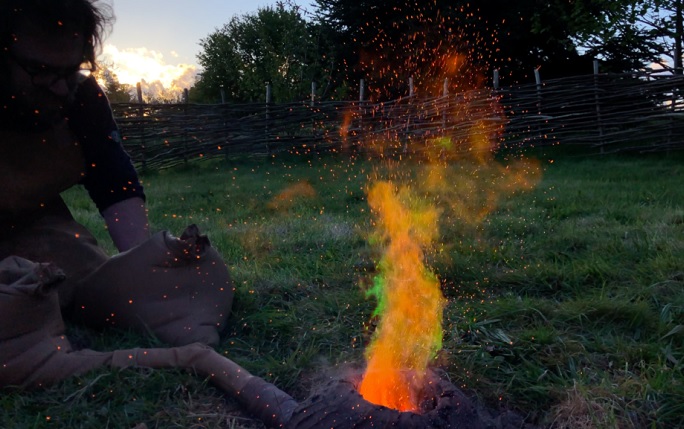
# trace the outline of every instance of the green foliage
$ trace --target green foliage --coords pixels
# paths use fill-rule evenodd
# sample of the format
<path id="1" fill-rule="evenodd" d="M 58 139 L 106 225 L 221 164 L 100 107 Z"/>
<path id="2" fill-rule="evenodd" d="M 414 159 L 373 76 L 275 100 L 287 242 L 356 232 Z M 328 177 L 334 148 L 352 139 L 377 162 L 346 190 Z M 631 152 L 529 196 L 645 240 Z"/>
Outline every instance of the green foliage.
<path id="1" fill-rule="evenodd" d="M 578 46 L 587 51 L 588 55 L 601 59 L 603 72 L 629 72 L 656 64 L 670 70 L 681 68 L 682 40 L 684 33 L 681 23 L 682 17 L 682 0 L 641 0 L 635 1 L 608 2 L 601 5 L 605 18 L 599 21 L 598 25 L 578 35 L 576 42 Z"/>
<path id="2" fill-rule="evenodd" d="M 427 87 L 434 84 L 439 90 L 442 80 L 447 76 L 456 89 L 481 84 L 481 80 L 491 74 L 491 69 L 498 68 L 503 82 L 513 83 L 530 79 L 533 69 L 541 66 L 545 78 L 591 73 L 591 58 L 578 52 L 578 42 L 609 28 L 630 10 L 631 1 L 554 1 L 550 2 L 524 1 L 515 2 L 495 1 L 482 5 L 473 2 L 437 0 L 426 2 L 399 0 L 382 1 L 374 0 L 316 0 L 319 7 L 318 19 L 338 33 L 344 52 L 344 64 L 355 79 L 366 77 L 377 91 L 400 91 L 400 95 L 405 95 L 408 77 L 414 77 L 416 87 L 428 92 Z"/>
<path id="3" fill-rule="evenodd" d="M 304 99 L 310 94 L 312 81 L 320 80 L 321 69 L 315 28 L 303 18 L 302 13 L 298 6 L 290 3 L 279 2 L 276 6 L 261 8 L 254 14 L 235 16 L 226 24 L 200 41 L 202 50 L 198 56 L 198 61 L 204 70 L 196 85 L 195 97 L 199 96 L 203 101 L 220 102 L 222 89 L 225 100 L 233 102 L 265 101 L 266 83 L 272 84 L 273 102 L 286 102 Z"/>
<path id="4" fill-rule="evenodd" d="M 192 101 L 219 103 L 222 90 L 225 100 L 233 102 L 264 101 L 266 82 L 272 83 L 274 101 L 285 102 L 308 99 L 312 82 L 317 84 L 317 96 L 327 99 L 348 99 L 358 97 L 360 78 L 365 80 L 366 97 L 370 99 L 389 99 L 407 95 L 410 77 L 417 92 L 428 95 L 440 95 L 445 77 L 452 92 L 480 86 L 490 78 L 492 69 L 498 69 L 502 85 L 531 81 L 534 69 L 540 68 L 544 79 L 591 73 L 593 58 L 601 59 L 603 72 L 630 72 L 655 63 L 671 68 L 664 58 L 673 58 L 677 69 L 684 35 L 681 0 L 555 1 L 541 3 L 533 0 L 519 1 L 514 4 L 500 0 L 487 3 L 486 7 L 473 2 L 438 0 L 423 2 L 403 0 L 316 0 L 317 10 L 307 18 L 302 9 L 288 1 L 260 9 L 257 13 L 234 17 L 226 24 L 200 41 L 202 51 L 197 58 L 204 70 L 189 96 Z"/>
<path id="5" fill-rule="evenodd" d="M 132 96 L 134 89 L 131 85 L 120 83 L 116 74 L 109 65 L 98 63 L 98 69 L 95 74 L 98 81 L 103 82 L 103 89 L 108 98 L 111 103 L 129 103 L 133 101 L 133 96 Z"/>

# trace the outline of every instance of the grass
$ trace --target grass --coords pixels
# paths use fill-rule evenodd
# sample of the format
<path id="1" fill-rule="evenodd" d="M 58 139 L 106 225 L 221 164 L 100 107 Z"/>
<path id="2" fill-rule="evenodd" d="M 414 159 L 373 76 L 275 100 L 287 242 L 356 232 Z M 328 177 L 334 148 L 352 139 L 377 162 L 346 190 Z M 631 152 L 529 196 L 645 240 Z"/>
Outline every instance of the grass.
<path id="1" fill-rule="evenodd" d="M 448 303 L 444 316 L 444 347 L 435 362 L 452 381 L 492 408 L 514 409 L 539 426 L 553 428 L 671 428 L 684 426 L 684 169 L 681 155 L 591 157 L 548 150 L 538 155 L 542 174 L 533 189 L 506 192 L 504 173 L 459 162 L 449 165 L 438 185 L 422 191 L 421 197 L 441 209 L 439 240 L 425 256 L 439 278 Z M 144 175 L 152 227 L 179 234 L 187 224 L 197 223 L 226 260 L 237 288 L 233 314 L 219 351 L 299 399 L 306 398 L 319 379 L 347 362 L 360 363 L 373 327 L 373 302 L 363 294 L 381 250 L 372 239 L 373 218 L 366 201 L 365 187 L 379 175 L 418 187 L 427 174 L 420 163 L 394 163 L 402 168 L 387 170 L 363 159 L 279 157 L 267 160 L 211 161 Z M 132 427 L 143 422 L 150 428 L 262 428 L 213 387 L 183 371 L 99 370 L 39 392 L 4 391 L 0 399 L 0 428 Z M 94 332 L 71 325 L 70 330 L 93 349 L 108 350 L 124 347 L 157 345 L 153 339 L 118 331 Z M 73 188 L 65 196 L 76 217 L 93 231 L 108 251 L 114 253 L 101 220 L 82 190 Z"/>

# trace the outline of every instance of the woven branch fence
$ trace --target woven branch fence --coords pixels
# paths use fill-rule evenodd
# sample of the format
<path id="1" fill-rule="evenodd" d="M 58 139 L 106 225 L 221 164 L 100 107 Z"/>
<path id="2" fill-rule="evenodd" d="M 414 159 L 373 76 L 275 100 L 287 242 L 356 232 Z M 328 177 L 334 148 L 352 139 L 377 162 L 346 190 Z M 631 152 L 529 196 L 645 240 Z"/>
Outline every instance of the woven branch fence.
<path id="1" fill-rule="evenodd" d="M 386 102 L 361 101 L 229 104 L 210 105 L 190 104 L 115 104 L 113 110 L 125 139 L 124 143 L 136 164 L 144 169 L 159 169 L 195 160 L 219 156 L 231 157 L 237 155 L 266 156 L 278 153 L 366 152 L 388 154 L 417 153 L 436 148 L 457 152 L 560 144 L 585 146 L 599 153 L 671 151 L 684 149 L 684 76 L 660 76 L 652 74 L 592 74 L 502 88 L 490 88 L 427 98 L 414 95 Z"/>

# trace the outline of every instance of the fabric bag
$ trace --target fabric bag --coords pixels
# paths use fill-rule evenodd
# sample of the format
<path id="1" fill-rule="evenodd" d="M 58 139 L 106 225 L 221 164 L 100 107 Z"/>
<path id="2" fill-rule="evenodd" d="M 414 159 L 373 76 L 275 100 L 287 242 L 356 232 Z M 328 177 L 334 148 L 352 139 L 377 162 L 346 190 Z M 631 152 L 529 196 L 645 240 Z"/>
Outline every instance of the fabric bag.
<path id="1" fill-rule="evenodd" d="M 227 267 L 216 250 L 211 246 L 207 236 L 201 235 L 196 225 L 189 225 L 179 239 L 166 231 L 159 232 L 138 246 L 111 258 L 76 285 L 69 316 L 86 325 L 96 328 L 110 326 L 148 331 L 164 342 L 171 345 L 182 345 L 198 342 L 210 345 L 218 345 L 220 333 L 224 327 L 232 305 L 233 295 L 233 286 Z"/>
<path id="2" fill-rule="evenodd" d="M 65 278 L 63 272 L 52 263 L 36 263 L 17 256 L 11 256 L 0 261 L 0 386 L 19 386 L 25 388 L 35 388 L 55 383 L 70 375 L 81 374 L 111 361 L 111 354 L 85 350 L 72 353 L 71 344 L 64 334 L 65 329 L 60 310 L 57 287 Z"/>

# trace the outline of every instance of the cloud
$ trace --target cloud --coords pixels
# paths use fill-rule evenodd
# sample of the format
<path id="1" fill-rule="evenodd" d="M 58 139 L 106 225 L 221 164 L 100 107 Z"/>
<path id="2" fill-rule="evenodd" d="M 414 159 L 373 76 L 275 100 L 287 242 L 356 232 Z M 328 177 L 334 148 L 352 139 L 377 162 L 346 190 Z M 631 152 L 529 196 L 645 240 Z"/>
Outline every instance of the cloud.
<path id="1" fill-rule="evenodd" d="M 185 88 L 189 89 L 194 84 L 197 73 L 197 67 L 190 64 L 168 64 L 161 53 L 143 47 L 120 49 L 110 43 L 104 46 L 101 60 L 112 68 L 121 83 L 128 84 L 134 86 L 139 82 L 143 82 L 143 92 L 147 98 L 151 98 L 169 100 L 178 99 Z"/>

